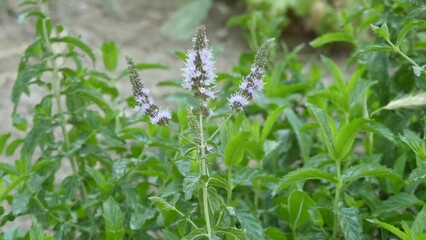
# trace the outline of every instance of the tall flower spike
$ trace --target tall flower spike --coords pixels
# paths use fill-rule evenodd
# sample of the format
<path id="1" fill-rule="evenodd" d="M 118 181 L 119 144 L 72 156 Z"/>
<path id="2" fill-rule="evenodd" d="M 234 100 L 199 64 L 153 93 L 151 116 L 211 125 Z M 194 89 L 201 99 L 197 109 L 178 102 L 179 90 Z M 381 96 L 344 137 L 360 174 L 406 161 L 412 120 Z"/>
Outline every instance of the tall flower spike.
<path id="1" fill-rule="evenodd" d="M 126 62 L 127 60 L 130 81 L 132 85 L 133 90 L 133 94 L 137 105 L 134 110 L 140 113 L 148 116 L 153 124 L 165 125 L 171 118 L 171 113 L 166 110 L 160 110 L 158 106 L 154 103 L 153 99 L 149 97 L 149 90 L 144 86 L 138 73 L 135 64 L 130 56 L 126 56 Z"/>
<path id="2" fill-rule="evenodd" d="M 267 62 L 269 50 L 270 45 L 273 43 L 274 39 L 270 39 L 263 43 L 257 52 L 254 63 L 252 64 L 250 74 L 244 77 L 239 86 L 239 90 L 231 96 L 228 100 L 229 104 L 231 108 L 238 112 L 242 111 L 245 106 L 249 104 L 250 101 L 254 99 L 257 95 L 263 88 L 264 85 L 263 78 Z"/>
<path id="3" fill-rule="evenodd" d="M 193 39 L 193 48 L 187 52 L 188 57 L 185 66 L 183 75 L 184 79 L 182 86 L 186 89 L 191 90 L 193 93 L 195 98 L 199 99 L 204 106 L 210 99 L 215 99 L 215 91 L 214 87 L 215 81 L 216 76 L 214 72 L 215 70 L 212 51 L 208 46 L 208 40 L 206 34 L 205 26 L 201 25 L 203 26 L 198 27 L 197 31 Z"/>

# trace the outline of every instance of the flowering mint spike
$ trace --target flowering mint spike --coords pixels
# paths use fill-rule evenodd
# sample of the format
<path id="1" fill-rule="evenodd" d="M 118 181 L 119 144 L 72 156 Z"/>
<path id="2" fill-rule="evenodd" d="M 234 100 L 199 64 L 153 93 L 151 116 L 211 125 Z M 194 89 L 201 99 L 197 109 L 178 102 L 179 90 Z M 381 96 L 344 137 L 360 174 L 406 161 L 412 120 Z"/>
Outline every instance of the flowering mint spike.
<path id="1" fill-rule="evenodd" d="M 208 100 L 215 98 L 215 91 L 214 87 L 215 81 L 216 76 L 214 72 L 215 70 L 212 51 L 208 46 L 208 41 L 206 34 L 205 26 L 199 26 L 196 33 L 193 39 L 193 48 L 189 50 L 187 55 L 188 57 L 185 66 L 183 75 L 184 79 L 182 86 L 186 89 L 191 90 L 193 93 L 195 98 L 199 99 L 203 106 L 207 104 Z"/>
<path id="2" fill-rule="evenodd" d="M 144 86 L 138 73 L 135 64 L 130 56 L 126 56 L 126 60 L 128 65 L 129 76 L 133 89 L 133 94 L 137 105 L 134 110 L 150 117 L 152 123 L 161 125 L 165 125 L 171 118 L 171 113 L 166 110 L 159 110 L 159 107 L 155 104 L 153 99 L 149 97 L 149 90 Z"/>
<path id="3" fill-rule="evenodd" d="M 256 97 L 259 92 L 263 89 L 264 85 L 263 78 L 266 66 L 269 53 L 269 47 L 273 44 L 274 39 L 270 39 L 263 43 L 258 50 L 253 64 L 250 72 L 246 77 L 244 77 L 239 86 L 239 90 L 228 99 L 231 108 L 238 112 L 242 111 L 245 106 L 248 105 L 251 100 Z"/>

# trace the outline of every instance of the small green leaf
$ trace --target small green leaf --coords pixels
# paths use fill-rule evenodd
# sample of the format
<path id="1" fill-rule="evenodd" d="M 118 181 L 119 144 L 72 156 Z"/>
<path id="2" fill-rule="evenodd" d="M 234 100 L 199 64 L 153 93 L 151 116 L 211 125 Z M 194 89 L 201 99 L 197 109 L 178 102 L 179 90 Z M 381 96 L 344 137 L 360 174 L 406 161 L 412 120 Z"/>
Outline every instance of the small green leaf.
<path id="1" fill-rule="evenodd" d="M 332 75 L 336 85 L 339 90 L 342 94 L 346 94 L 346 90 L 344 78 L 342 73 L 336 63 L 332 62 L 334 61 L 322 55 L 321 54 L 321 59 L 325 65 L 326 65 L 328 70 L 329 70 Z"/>
<path id="2" fill-rule="evenodd" d="M 353 54 L 353 57 L 357 57 L 356 58 L 364 56 L 366 54 L 374 52 L 390 51 L 394 51 L 394 49 L 386 44 L 375 44 L 363 48 L 357 51 Z"/>
<path id="3" fill-rule="evenodd" d="M 41 122 L 36 124 L 35 124 L 25 139 L 22 147 L 21 152 L 22 159 L 29 162 L 32 158 L 34 152 L 37 145 L 41 143 L 41 139 L 46 135 L 51 133 L 53 126 L 49 123 L 45 122 Z"/>
<path id="4" fill-rule="evenodd" d="M 214 187 L 209 187 L 208 190 L 208 194 L 209 200 L 210 210 L 214 213 L 219 210 L 224 208 L 225 204 L 223 198 L 221 195 L 219 195 Z"/>
<path id="5" fill-rule="evenodd" d="M 17 78 L 14 83 L 12 90 L 11 98 L 13 103 L 15 104 L 15 110 L 22 94 L 24 93 L 29 94 L 29 90 L 28 87 L 30 83 L 30 81 L 36 78 L 44 71 L 45 71 L 45 66 L 41 64 L 38 64 L 30 66 L 27 65 L 26 62 L 21 61 L 19 65 Z"/>
<path id="6" fill-rule="evenodd" d="M 334 177 L 330 174 L 321 170 L 312 168 L 302 168 L 291 172 L 283 177 L 277 185 L 274 190 L 272 194 L 274 195 L 281 190 L 289 187 L 293 185 L 298 182 L 303 181 L 314 179 L 323 180 L 328 181 L 332 183 L 336 183 L 337 182 Z"/>
<path id="7" fill-rule="evenodd" d="M 294 230 L 298 228 L 298 227 L 306 222 L 310 219 L 310 215 L 308 211 L 309 209 L 310 208 L 315 206 L 315 202 L 311 199 L 307 193 L 301 191 L 295 190 L 290 193 L 290 194 L 288 198 L 288 204 L 287 202 L 289 214 L 289 223 L 292 229 Z"/>
<path id="8" fill-rule="evenodd" d="M 372 29 L 376 34 L 378 36 L 383 39 L 387 41 L 389 41 L 389 30 L 387 25 L 385 21 L 380 27 L 378 27 L 372 24 L 370 25 Z"/>
<path id="9" fill-rule="evenodd" d="M 153 197 L 149 197 L 148 199 L 159 206 L 160 209 L 169 210 L 174 210 L 175 208 L 174 206 L 169 203 L 164 199 L 160 197 L 151 196 Z"/>
<path id="10" fill-rule="evenodd" d="M 124 236 L 124 232 L 125 230 L 123 225 L 125 214 L 123 214 L 119 205 L 115 200 L 114 198 L 110 197 L 109 197 L 107 201 L 103 203 L 103 217 L 105 221 L 105 228 L 107 240 L 122 240 Z"/>
<path id="11" fill-rule="evenodd" d="M 94 63 L 95 65 L 96 59 L 95 55 L 90 47 L 91 46 L 89 46 L 81 40 L 77 38 L 73 37 L 64 37 L 60 38 L 52 38 L 50 39 L 52 43 L 65 43 L 78 48 L 80 49 L 88 55 L 92 61 L 93 65 Z"/>
<path id="12" fill-rule="evenodd" d="M 249 133 L 247 132 L 241 132 L 233 137 L 227 144 L 225 148 L 224 157 L 224 163 L 227 167 L 231 167 L 236 165 L 242 161 L 244 155 L 245 147 L 245 141 L 246 143 L 248 136 L 249 138 Z"/>
<path id="13" fill-rule="evenodd" d="M 309 158 L 310 150 L 312 141 L 309 135 L 299 130 L 302 128 L 302 123 L 297 117 L 293 110 L 291 108 L 287 108 L 283 111 L 289 121 L 292 128 L 296 135 L 297 140 L 300 150 L 302 157 L 306 162 Z"/>
<path id="14" fill-rule="evenodd" d="M 201 239 L 199 238 L 204 239 L 208 236 L 205 229 L 203 228 L 198 228 L 200 229 L 196 229 L 191 232 L 186 236 L 180 239 L 183 240 L 192 240 Z"/>
<path id="15" fill-rule="evenodd" d="M 334 159 L 335 157 L 334 143 L 336 132 L 336 127 L 334 122 L 328 114 L 323 110 L 319 108 L 312 104 L 307 103 L 307 107 L 311 109 L 317 121 L 318 122 L 323 133 L 325 144 L 327 147 L 329 153 Z"/>
<path id="16" fill-rule="evenodd" d="M 352 37 L 345 33 L 341 32 L 336 32 L 338 33 L 327 33 L 320 36 L 315 39 L 309 43 L 310 46 L 314 48 L 317 48 L 330 43 L 339 42 L 345 42 L 353 44 L 354 42 Z"/>
<path id="17" fill-rule="evenodd" d="M 40 225 L 35 218 L 32 221 L 31 227 L 29 232 L 30 234 L 30 240 L 44 240 L 43 234 L 43 230 Z"/>
<path id="18" fill-rule="evenodd" d="M 135 230 L 137 230 L 141 228 L 146 222 L 147 221 L 155 217 L 156 212 L 154 209 L 150 208 L 144 208 L 144 207 L 140 205 L 136 205 L 135 208 L 132 209 L 130 221 L 130 229 Z"/>
<path id="19" fill-rule="evenodd" d="M 337 213 L 341 229 L 344 235 L 346 240 L 362 240 L 363 238 L 363 233 L 362 224 L 360 220 L 359 214 L 357 209 L 353 207 L 349 208 L 339 208 Z"/>
<path id="20" fill-rule="evenodd" d="M 272 240 L 285 240 L 287 239 L 281 230 L 275 227 L 270 227 L 265 230 L 265 235 Z"/>
<path id="21" fill-rule="evenodd" d="M 215 232 L 217 233 L 224 234 L 227 238 L 234 239 L 243 240 L 247 239 L 246 236 L 243 231 L 234 227 L 224 227 L 216 226 L 215 228 Z"/>
<path id="22" fill-rule="evenodd" d="M 426 169 L 421 169 L 415 168 L 410 174 L 407 180 L 405 181 L 410 182 L 415 182 L 420 180 L 424 180 L 426 177 Z"/>
<path id="23" fill-rule="evenodd" d="M 409 207 L 415 205 L 421 205 L 425 203 L 419 199 L 415 196 L 414 195 L 403 192 L 397 194 L 382 202 L 382 203 L 377 209 L 375 212 L 376 216 L 381 214 L 390 212 L 394 212 L 400 209 Z"/>
<path id="24" fill-rule="evenodd" d="M 192 195 L 197 183 L 198 183 L 201 176 L 198 174 L 189 174 L 184 178 L 183 182 L 183 186 L 184 196 L 185 200 L 190 200 L 192 197 Z"/>
<path id="25" fill-rule="evenodd" d="M 17 176 L 21 174 L 20 173 L 18 169 L 14 166 L 6 163 L 0 162 L 0 171 L 8 174 Z"/>
<path id="26" fill-rule="evenodd" d="M 228 187 L 228 182 L 226 178 L 218 174 L 217 174 L 210 176 L 209 181 L 209 185 L 214 186 L 216 186 L 222 188 L 226 190 L 228 190 L 229 186 Z"/>
<path id="27" fill-rule="evenodd" d="M 402 29 L 399 32 L 395 46 L 398 47 L 400 46 L 404 38 L 408 32 L 415 28 L 426 28 L 426 21 L 422 20 L 418 21 L 415 21 L 404 24 Z"/>
<path id="28" fill-rule="evenodd" d="M 414 235 L 419 235 L 424 232 L 424 230 L 426 226 L 426 206 L 423 206 L 423 207 L 420 212 L 418 212 L 413 223 L 411 228 Z"/>
<path id="29" fill-rule="evenodd" d="M 31 197 L 31 193 L 28 191 L 23 191 L 25 192 L 18 193 L 18 194 L 14 196 L 12 203 L 12 211 L 15 216 L 18 216 L 25 212 L 30 201 Z"/>
<path id="30" fill-rule="evenodd" d="M 275 124 L 277 120 L 280 116 L 284 108 L 285 107 L 279 107 L 274 110 L 275 111 L 270 112 L 264 124 L 262 131 L 260 140 L 262 144 L 266 139 L 270 133 L 274 124 Z"/>
<path id="31" fill-rule="evenodd" d="M 359 178 L 366 177 L 382 177 L 390 179 L 394 181 L 401 181 L 401 177 L 396 173 L 390 169 L 383 166 L 371 164 L 362 164 L 360 165 L 356 165 L 345 170 L 343 175 L 342 176 L 343 180 L 346 182 L 352 182 Z"/>
<path id="32" fill-rule="evenodd" d="M 394 226 L 387 223 L 385 223 L 375 219 L 368 219 L 366 220 L 381 227 L 391 232 L 397 236 L 402 240 L 409 240 L 409 236 L 405 233 L 399 229 Z"/>
<path id="33" fill-rule="evenodd" d="M 353 120 L 348 124 L 346 124 L 340 127 L 336 136 L 334 149 L 335 149 L 335 158 L 339 160 L 341 160 L 345 158 L 352 148 L 354 142 L 357 135 L 362 128 L 366 123 L 367 121 L 363 118 L 358 118 Z"/>
<path id="34" fill-rule="evenodd" d="M 265 239 L 263 231 L 263 228 L 258 218 L 257 218 L 251 213 L 247 211 L 245 211 L 239 210 L 241 211 L 237 211 L 237 216 L 238 220 L 240 223 L 242 228 L 245 232 L 247 234 L 247 238 L 250 239 L 263 240 Z"/>
<path id="35" fill-rule="evenodd" d="M 107 70 L 112 72 L 116 70 L 118 61 L 118 55 L 119 53 L 118 48 L 115 42 L 111 41 L 112 42 L 105 42 L 103 43 L 101 48 L 103 60 L 104 65 Z"/>
<path id="36" fill-rule="evenodd" d="M 6 133 L 8 134 L 4 134 L 0 135 L 0 155 L 2 154 L 6 146 L 7 141 L 11 135 L 11 133 Z"/>

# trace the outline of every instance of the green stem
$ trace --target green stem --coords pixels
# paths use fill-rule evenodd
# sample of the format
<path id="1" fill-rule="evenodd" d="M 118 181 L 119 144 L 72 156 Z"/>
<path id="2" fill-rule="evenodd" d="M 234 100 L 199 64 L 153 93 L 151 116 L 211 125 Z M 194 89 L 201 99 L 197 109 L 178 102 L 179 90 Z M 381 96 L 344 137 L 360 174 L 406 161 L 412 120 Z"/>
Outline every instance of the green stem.
<path id="1" fill-rule="evenodd" d="M 420 67 L 416 62 L 409 57 L 398 48 L 400 47 L 395 46 L 391 41 L 387 40 L 388 43 L 394 50 L 395 51 L 408 61 L 414 66 L 419 67 Z"/>
<path id="2" fill-rule="evenodd" d="M 232 180 L 232 167 L 230 167 L 232 166 L 228 167 L 228 185 L 227 200 L 227 204 L 230 205 L 232 200 L 233 183 Z"/>
<path id="3" fill-rule="evenodd" d="M 70 147 L 70 141 L 67 134 L 64 120 L 63 115 L 64 114 L 62 108 L 60 92 L 59 74 L 59 70 L 56 61 L 55 56 L 50 58 L 50 64 L 52 68 L 52 93 L 56 102 L 58 115 L 60 116 L 60 126 L 61 130 L 64 140 L 65 150 L 66 148 L 67 152 Z M 43 34 L 43 38 L 45 45 L 49 52 L 50 52 L 54 55 L 50 40 L 50 37 L 47 31 L 46 24 L 43 20 L 42 28 Z M 72 170 L 74 174 L 77 172 L 76 162 L 74 160 L 72 156 L 68 156 Z"/>
<path id="4" fill-rule="evenodd" d="M 175 129 L 169 125 L 166 125 L 166 127 L 167 127 L 174 133 L 181 138 L 193 144 L 194 144 L 196 143 L 192 140 L 186 137 L 180 133 Z"/>
<path id="5" fill-rule="evenodd" d="M 191 220 L 189 216 L 186 216 L 180 211 L 175 207 L 173 207 L 174 212 L 175 211 L 187 221 L 196 229 L 198 229 L 198 226 Z"/>
<path id="6" fill-rule="evenodd" d="M 208 138 L 207 142 L 211 141 L 216 134 L 217 136 L 217 132 L 218 134 L 220 130 L 233 115 L 233 113 L 231 113 L 221 124 L 212 135 Z"/>
<path id="7" fill-rule="evenodd" d="M 336 179 L 337 181 L 336 186 L 336 190 L 335 194 L 333 210 L 334 210 L 334 224 L 333 235 L 332 239 L 338 240 L 339 228 L 338 213 L 340 197 L 343 184 L 342 182 L 341 171 L 341 165 L 340 160 L 336 160 Z"/>
<path id="8" fill-rule="evenodd" d="M 202 175 L 209 176 L 209 172 L 208 172 L 206 160 L 205 145 L 203 127 L 203 117 L 201 113 L 200 113 L 199 117 L 200 137 L 200 143 L 201 157 L 200 155 L 201 161 L 201 171 Z M 208 239 L 212 239 L 212 231 L 211 226 L 209 209 L 208 200 L 208 182 L 204 182 L 202 189 L 203 195 L 203 204 L 204 214 L 206 225 L 208 237 Z"/>

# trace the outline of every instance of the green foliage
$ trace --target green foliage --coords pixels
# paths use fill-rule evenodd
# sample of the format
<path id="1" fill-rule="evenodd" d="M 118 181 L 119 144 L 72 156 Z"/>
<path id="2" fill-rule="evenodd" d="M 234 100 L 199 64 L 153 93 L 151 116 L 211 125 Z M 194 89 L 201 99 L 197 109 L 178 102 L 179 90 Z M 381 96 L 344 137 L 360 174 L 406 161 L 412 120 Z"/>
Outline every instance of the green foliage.
<path id="1" fill-rule="evenodd" d="M 228 99 L 243 77 L 249 73 L 254 57 L 252 53 L 242 53 L 239 64 L 226 73 L 218 73 L 219 91 L 213 103 L 215 111 L 209 116 L 197 108 L 188 109 L 197 99 L 186 93 L 169 94 L 181 104 L 165 127 L 151 124 L 148 118 L 126 112 L 136 103 L 133 99 L 119 96 L 116 83 L 128 75 L 128 71 L 120 69 L 121 49 L 126 48 L 113 42 L 105 42 L 95 50 L 79 38 L 67 35 L 63 25 L 57 25 L 41 8 L 43 1 L 22 1 L 29 11 L 18 17 L 21 23 L 30 18 L 34 24 L 35 39 L 22 54 L 11 96 L 13 106 L 12 123 L 18 133 L 0 133 L 0 153 L 4 159 L 15 159 L 0 162 L 0 227 L 15 225 L 0 233 L 2 239 L 290 239 L 425 239 L 426 200 L 425 85 L 425 5 L 419 1 L 364 1 L 356 6 L 343 7 L 344 12 L 333 17 L 335 26 L 309 43 L 316 48 L 339 42 L 349 43 L 352 48 L 345 68 L 331 57 L 321 56 L 317 62 L 305 66 L 298 58 L 302 46 L 290 50 L 283 44 L 278 44 L 267 64 L 264 89 L 243 112 L 236 114 L 230 111 Z M 232 19 L 228 25 L 242 25 L 251 48 L 257 49 L 266 36 L 278 37 L 286 23 L 286 18 L 274 18 L 270 10 L 276 7 L 278 12 L 295 11 L 296 16 L 308 16 L 305 7 L 314 5 L 313 1 L 266 1 L 264 6 L 256 1 L 245 1 L 249 8 L 244 15 Z M 165 26 L 187 35 L 211 7 L 212 1 L 186 1 L 175 14 L 182 20 L 178 29 L 168 21 Z M 24 112 L 20 102 L 24 94 L 30 95 L 35 86 L 45 89 L 46 95 L 33 105 L 30 113 Z M 134 68 L 141 71 L 169 69 L 160 63 L 137 63 Z M 32 217 L 31 227 L 25 230 L 15 226 L 22 216 Z M 162 82 L 159 86 L 181 86 L 181 79 Z M 195 17 L 188 14 L 194 6 L 205 3 Z M 180 52 L 179 57 L 185 59 L 186 55 Z M 70 171 L 62 172 L 68 164 Z"/>

